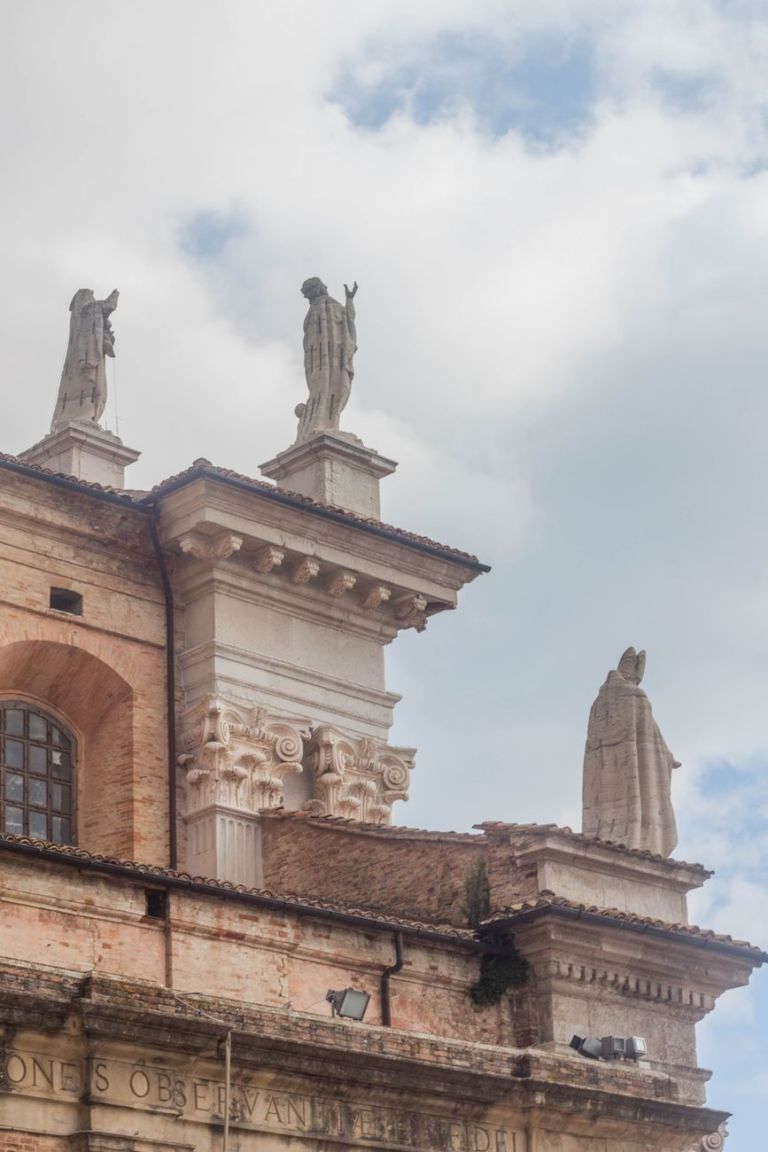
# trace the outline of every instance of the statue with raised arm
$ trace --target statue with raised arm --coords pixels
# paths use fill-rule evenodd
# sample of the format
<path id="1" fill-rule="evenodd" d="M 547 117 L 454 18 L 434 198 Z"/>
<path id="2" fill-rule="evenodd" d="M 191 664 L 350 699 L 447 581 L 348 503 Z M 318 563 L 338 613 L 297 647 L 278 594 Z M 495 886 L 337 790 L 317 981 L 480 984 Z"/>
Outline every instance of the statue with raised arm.
<path id="1" fill-rule="evenodd" d="M 114 335 L 109 318 L 117 306 L 119 292 L 115 289 L 105 300 L 96 300 L 91 289 L 80 289 L 75 294 L 70 305 L 71 314 L 69 339 L 57 401 L 51 427 L 52 432 L 72 421 L 88 423 L 97 425 L 105 409 L 107 396 L 105 357 L 114 357 Z"/>
<path id="2" fill-rule="evenodd" d="M 617 669 L 608 673 L 590 712 L 583 771 L 583 817 L 582 830 L 585 834 L 665 856 L 670 856 L 677 843 L 676 823 L 671 802 L 671 778 L 673 769 L 679 766 L 666 744 L 653 717 L 650 702 L 640 686 L 645 669 L 646 653 L 630 647 L 622 656 Z"/>
<path id="3" fill-rule="evenodd" d="M 306 402 L 298 405 L 296 411 L 299 421 L 296 443 L 301 443 L 319 432 L 338 430 L 340 414 L 349 399 L 354 372 L 353 359 L 357 347 L 356 338 L 354 297 L 358 287 L 356 282 L 350 290 L 345 284 L 345 301 L 343 305 L 330 297 L 326 286 L 319 278 L 313 277 L 304 282 L 301 291 L 310 304 L 304 323 L 304 358 L 306 382 L 309 394 Z"/>

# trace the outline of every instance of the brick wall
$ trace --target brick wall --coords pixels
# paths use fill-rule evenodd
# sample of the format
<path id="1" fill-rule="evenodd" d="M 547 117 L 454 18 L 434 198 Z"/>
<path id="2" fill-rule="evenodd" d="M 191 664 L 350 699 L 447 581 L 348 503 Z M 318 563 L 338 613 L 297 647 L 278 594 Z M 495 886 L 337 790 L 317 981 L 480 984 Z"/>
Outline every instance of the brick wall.
<path id="1" fill-rule="evenodd" d="M 167 864 L 167 822 L 164 607 L 157 568 L 149 540 L 145 513 L 96 501 L 86 493 L 64 491 L 44 482 L 3 472 L 0 487 L 0 698 L 23 698 L 50 713 L 74 733 L 78 746 L 78 843 L 90 851 Z M 77 591 L 83 598 L 82 616 L 50 609 L 50 587 Z"/>
<path id="2" fill-rule="evenodd" d="M 383 908 L 394 914 L 462 926 L 466 924 L 464 883 L 466 877 L 485 857 L 485 838 L 441 839 L 375 831 L 367 832 L 352 825 L 338 825 L 316 820 L 264 816 L 263 823 L 264 885 L 269 889 L 340 900 L 356 905 Z"/>

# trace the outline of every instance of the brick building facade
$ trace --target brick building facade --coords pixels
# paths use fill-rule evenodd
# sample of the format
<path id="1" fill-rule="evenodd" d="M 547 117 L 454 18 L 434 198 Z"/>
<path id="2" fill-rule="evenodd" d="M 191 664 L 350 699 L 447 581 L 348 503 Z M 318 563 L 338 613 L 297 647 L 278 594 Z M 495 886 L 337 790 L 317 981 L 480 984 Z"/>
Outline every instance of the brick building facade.
<path id="1" fill-rule="evenodd" d="M 100 429 L 74 422 L 18 457 L 0 456 L 0 1147 L 7 1152 L 283 1152 L 351 1147 L 454 1152 L 675 1152 L 718 1147 L 724 1115 L 705 1108 L 706 1071 L 696 1065 L 695 1026 L 725 989 L 744 983 L 765 957 L 757 948 L 689 925 L 685 896 L 710 875 L 703 867 L 628 849 L 550 825 L 486 824 L 467 834 L 409 829 L 392 823 L 392 807 L 406 799 L 415 750 L 388 744 L 394 698 L 384 684 L 383 648 L 404 628 L 422 629 L 430 615 L 455 606 L 460 588 L 486 570 L 474 557 L 383 524 L 378 517 L 378 483 L 395 465 L 352 438 L 323 432 L 263 466 L 273 485 L 200 462 L 146 494 L 124 488 L 123 469 L 136 455 Z M 573 1037 L 644 1037 L 634 1059 L 587 1058 L 569 1045 Z M 371 997 L 362 1023 L 332 1015 L 327 990 L 362 990 Z"/>

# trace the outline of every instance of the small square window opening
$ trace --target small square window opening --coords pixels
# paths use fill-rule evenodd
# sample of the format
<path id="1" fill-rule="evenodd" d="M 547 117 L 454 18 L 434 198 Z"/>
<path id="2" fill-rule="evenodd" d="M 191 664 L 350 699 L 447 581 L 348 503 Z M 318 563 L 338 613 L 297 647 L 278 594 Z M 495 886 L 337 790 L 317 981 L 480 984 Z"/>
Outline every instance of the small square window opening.
<path id="1" fill-rule="evenodd" d="M 50 608 L 58 611 L 76 615 L 82 615 L 83 607 L 83 597 L 79 593 L 64 589 L 52 587 L 50 590 Z"/>

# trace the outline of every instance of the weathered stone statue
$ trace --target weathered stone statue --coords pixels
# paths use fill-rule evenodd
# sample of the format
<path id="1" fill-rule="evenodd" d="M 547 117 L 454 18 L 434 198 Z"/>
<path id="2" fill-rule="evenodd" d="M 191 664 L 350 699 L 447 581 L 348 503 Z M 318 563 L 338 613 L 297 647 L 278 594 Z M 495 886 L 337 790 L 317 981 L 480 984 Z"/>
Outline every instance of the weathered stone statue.
<path id="1" fill-rule="evenodd" d="M 345 285 L 345 305 L 329 297 L 327 287 L 319 278 L 313 277 L 304 282 L 301 291 L 310 304 L 304 323 L 304 355 L 306 380 L 309 393 L 307 401 L 297 406 L 296 414 L 299 418 L 297 444 L 320 432 L 338 429 L 340 414 L 348 400 L 354 375 L 353 358 L 357 346 L 356 339 L 354 297 L 357 291 L 357 283 L 350 289 Z"/>
<path id="2" fill-rule="evenodd" d="M 80 288 L 75 294 L 70 305 L 71 317 L 69 339 L 56 406 L 51 427 L 52 432 L 72 421 L 98 424 L 105 408 L 107 396 L 105 356 L 114 357 L 114 334 L 108 317 L 117 308 L 118 290 L 113 291 L 105 300 L 95 300 L 93 290 Z"/>
<path id="3" fill-rule="evenodd" d="M 640 686 L 645 666 L 645 652 L 637 653 L 630 647 L 622 656 L 616 671 L 610 671 L 590 712 L 583 773 L 583 833 L 669 857 L 677 843 L 677 832 L 670 794 L 672 769 L 679 766 L 668 748 L 653 717 L 650 702 Z"/>

